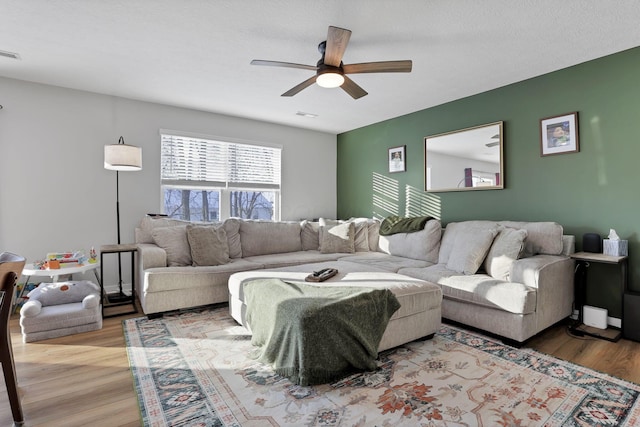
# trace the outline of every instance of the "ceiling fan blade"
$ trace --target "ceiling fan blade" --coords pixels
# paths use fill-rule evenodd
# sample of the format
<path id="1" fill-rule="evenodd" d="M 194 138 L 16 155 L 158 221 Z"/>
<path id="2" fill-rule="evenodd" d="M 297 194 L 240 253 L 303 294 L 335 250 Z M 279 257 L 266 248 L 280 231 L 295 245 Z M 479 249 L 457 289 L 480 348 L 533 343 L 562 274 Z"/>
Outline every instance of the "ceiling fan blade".
<path id="1" fill-rule="evenodd" d="M 329 26 L 324 57 L 324 64 L 335 67 L 339 67 L 351 35 L 351 31 L 349 30 L 331 26 Z"/>
<path id="2" fill-rule="evenodd" d="M 397 61 L 391 61 L 373 62 L 343 65 L 344 74 L 369 73 L 399 72 L 411 72 L 412 68 L 412 60 L 399 60 Z"/>
<path id="3" fill-rule="evenodd" d="M 352 80 L 346 76 L 344 76 L 345 81 L 341 86 L 342 89 L 350 95 L 353 99 L 358 99 L 369 94 L 365 90 L 358 85 Z"/>
<path id="4" fill-rule="evenodd" d="M 297 85 L 291 89 L 281 95 L 282 96 L 286 97 L 290 97 L 295 95 L 304 89 L 310 86 L 315 83 L 317 77 L 316 76 L 312 76 L 312 77 Z"/>
<path id="5" fill-rule="evenodd" d="M 255 60 L 255 59 L 251 61 L 251 65 L 273 66 L 278 67 L 295 68 L 308 70 L 315 71 L 317 70 L 317 66 L 313 66 L 309 65 L 293 63 L 265 60 Z"/>

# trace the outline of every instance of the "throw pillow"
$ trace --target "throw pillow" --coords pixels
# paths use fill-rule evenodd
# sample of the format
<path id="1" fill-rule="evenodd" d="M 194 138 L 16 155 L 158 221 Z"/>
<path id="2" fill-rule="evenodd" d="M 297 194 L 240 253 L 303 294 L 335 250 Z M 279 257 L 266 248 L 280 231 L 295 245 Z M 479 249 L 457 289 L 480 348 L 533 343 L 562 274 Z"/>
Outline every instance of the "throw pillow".
<path id="1" fill-rule="evenodd" d="M 466 275 L 475 274 L 482 263 L 497 233 L 497 229 L 479 229 L 467 234 L 459 234 L 454 241 L 452 250 L 447 263 L 447 269 L 466 274 Z"/>
<path id="2" fill-rule="evenodd" d="M 187 225 L 186 230 L 193 266 L 212 266 L 225 264 L 229 262 L 229 250 L 226 233 L 223 227 Z"/>
<path id="3" fill-rule="evenodd" d="M 62 282 L 42 284 L 30 292 L 27 296 L 30 301 L 39 301 L 42 306 L 48 306 L 65 304 L 82 302 L 85 297 L 92 294 L 100 295 L 100 287 L 89 281 L 72 281 L 70 282 Z"/>
<path id="4" fill-rule="evenodd" d="M 320 253 L 355 253 L 355 225 L 350 222 L 332 226 L 322 225 L 323 222 L 321 218 L 320 233 L 321 238 L 320 243 Z"/>
<path id="5" fill-rule="evenodd" d="M 319 222 L 312 222 L 304 219 L 301 223 L 301 238 L 302 250 L 319 250 Z"/>
<path id="6" fill-rule="evenodd" d="M 453 248 L 454 243 L 459 235 L 465 235 L 476 232 L 476 230 L 483 229 L 497 229 L 498 223 L 494 221 L 478 220 L 471 220 L 473 221 L 453 222 L 447 224 L 441 239 L 441 241 L 438 258 L 438 263 L 446 265 L 448 261 Z"/>
<path id="7" fill-rule="evenodd" d="M 234 218 L 229 218 L 224 221 L 223 226 L 226 233 L 229 251 L 229 257 L 233 259 L 238 258 L 242 258 L 243 254 L 242 253 L 240 233 L 240 219 Z"/>
<path id="8" fill-rule="evenodd" d="M 377 251 L 379 239 L 379 231 L 381 222 L 376 219 L 368 219 L 368 229 L 369 233 L 368 237 L 369 247 L 369 251 L 373 252 Z"/>
<path id="9" fill-rule="evenodd" d="M 186 231 L 186 225 L 180 226 L 153 228 L 152 235 L 156 245 L 164 249 L 167 255 L 167 266 L 188 266 L 192 265 L 192 262 L 190 249 Z"/>
<path id="10" fill-rule="evenodd" d="M 484 261 L 485 272 L 494 278 L 502 280 L 509 280 L 511 266 L 523 253 L 525 239 L 527 238 L 527 231 L 508 228 L 503 228 L 496 237 L 491 246 Z"/>
<path id="11" fill-rule="evenodd" d="M 353 222 L 355 226 L 354 246 L 356 252 L 366 252 L 370 251 L 369 240 L 369 235 L 368 218 L 351 218 L 346 222 Z"/>

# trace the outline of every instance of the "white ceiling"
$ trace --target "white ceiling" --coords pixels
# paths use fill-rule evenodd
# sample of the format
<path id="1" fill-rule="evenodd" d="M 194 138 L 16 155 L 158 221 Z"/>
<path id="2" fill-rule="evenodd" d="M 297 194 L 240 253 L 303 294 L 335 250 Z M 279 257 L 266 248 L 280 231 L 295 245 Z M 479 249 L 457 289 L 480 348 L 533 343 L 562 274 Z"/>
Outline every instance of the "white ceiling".
<path id="1" fill-rule="evenodd" d="M 632 0 L 313 0 L 0 0 L 0 50 L 20 53 L 20 61 L 0 57 L 0 76 L 284 124 L 332 133 L 343 132 L 492 89 L 640 45 L 640 1 Z M 314 74 L 308 70 L 250 66 L 251 59 L 265 59 L 314 65 L 320 57 L 316 45 L 325 39 L 329 24 L 353 30 L 343 63 L 413 59 L 413 73 L 351 75 L 352 79 L 370 93 L 356 101 L 340 89 L 324 89 L 314 85 L 291 98 L 280 97 L 282 93 Z M 316 119 L 297 116 L 297 111 L 317 114 Z"/>

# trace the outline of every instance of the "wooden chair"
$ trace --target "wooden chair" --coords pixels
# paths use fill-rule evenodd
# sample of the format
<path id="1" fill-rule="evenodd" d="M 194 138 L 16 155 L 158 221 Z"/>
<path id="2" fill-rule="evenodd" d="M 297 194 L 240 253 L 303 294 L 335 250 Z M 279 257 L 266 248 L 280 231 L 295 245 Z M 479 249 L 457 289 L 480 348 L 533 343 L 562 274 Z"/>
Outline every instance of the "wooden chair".
<path id="1" fill-rule="evenodd" d="M 17 387 L 17 383 L 9 327 L 9 320 L 12 309 L 12 303 L 15 286 L 25 264 L 25 258 L 8 252 L 0 253 L 0 361 L 3 371 L 10 404 L 15 425 L 21 427 L 24 423 L 24 419 Z"/>

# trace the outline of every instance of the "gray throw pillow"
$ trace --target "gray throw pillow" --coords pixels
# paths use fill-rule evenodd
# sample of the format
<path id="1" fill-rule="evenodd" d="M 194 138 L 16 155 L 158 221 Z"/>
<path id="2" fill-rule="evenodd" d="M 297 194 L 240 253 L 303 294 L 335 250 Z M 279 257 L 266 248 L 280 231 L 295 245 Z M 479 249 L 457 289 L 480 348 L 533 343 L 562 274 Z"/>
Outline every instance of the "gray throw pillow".
<path id="1" fill-rule="evenodd" d="M 320 253 L 355 253 L 355 225 L 350 222 L 332 226 L 328 225 L 322 225 L 323 223 L 321 218 L 320 233 Z"/>
<path id="2" fill-rule="evenodd" d="M 369 239 L 369 235 L 368 218 L 351 218 L 346 222 L 350 222 L 354 223 L 355 228 L 354 243 L 354 247 L 356 252 L 370 252 Z"/>
<path id="3" fill-rule="evenodd" d="M 192 265 L 191 253 L 186 231 L 186 225 L 182 226 L 164 227 L 156 228 L 152 230 L 152 235 L 156 245 L 164 249 L 167 255 L 167 266 L 188 266 Z"/>
<path id="4" fill-rule="evenodd" d="M 488 252 L 484 262 L 485 271 L 494 278 L 502 280 L 509 280 L 510 272 L 513 262 L 519 258 L 523 253 L 527 231 L 510 228 L 503 228 L 495 238 Z"/>
<path id="5" fill-rule="evenodd" d="M 213 266 L 225 264 L 229 262 L 229 249 L 226 232 L 223 227 L 187 225 L 186 229 L 193 266 Z"/>
<path id="6" fill-rule="evenodd" d="M 314 222 L 306 220 L 301 221 L 301 238 L 302 250 L 319 250 L 319 222 Z"/>
<path id="7" fill-rule="evenodd" d="M 226 233 L 229 250 L 229 257 L 233 259 L 242 258 L 243 255 L 241 246 L 240 229 L 240 219 L 234 218 L 227 218 L 223 223 L 223 227 Z"/>
<path id="8" fill-rule="evenodd" d="M 452 250 L 447 263 L 447 269 L 463 273 L 467 275 L 475 274 L 482 263 L 497 233 L 497 229 L 479 229 L 467 234 L 459 234 L 456 238 L 453 244 Z"/>

